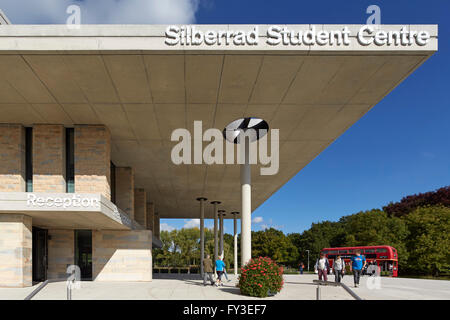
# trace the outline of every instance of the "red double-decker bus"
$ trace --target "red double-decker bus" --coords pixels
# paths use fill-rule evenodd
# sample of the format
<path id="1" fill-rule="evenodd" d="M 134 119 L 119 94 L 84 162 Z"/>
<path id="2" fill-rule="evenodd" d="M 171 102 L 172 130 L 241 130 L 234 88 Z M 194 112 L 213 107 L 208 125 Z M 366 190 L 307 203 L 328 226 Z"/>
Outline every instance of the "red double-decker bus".
<path id="1" fill-rule="evenodd" d="M 390 276 L 394 277 L 398 277 L 398 257 L 397 250 L 390 246 L 383 245 L 381 246 L 372 246 L 350 247 L 329 248 L 325 248 L 321 250 L 329 260 L 330 266 L 332 266 L 333 262 L 337 255 L 341 255 L 347 264 L 349 263 L 351 256 L 355 255 L 355 250 L 359 249 L 361 251 L 361 255 L 365 255 L 367 263 L 374 262 L 380 267 L 380 271 L 384 273 L 387 272 Z"/>

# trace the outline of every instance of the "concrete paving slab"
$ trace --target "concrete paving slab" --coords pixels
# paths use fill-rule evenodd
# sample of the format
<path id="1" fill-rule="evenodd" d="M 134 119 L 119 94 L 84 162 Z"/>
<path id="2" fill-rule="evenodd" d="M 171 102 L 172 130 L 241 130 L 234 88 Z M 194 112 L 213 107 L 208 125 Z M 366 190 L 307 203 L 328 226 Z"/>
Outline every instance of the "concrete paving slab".
<path id="1" fill-rule="evenodd" d="M 73 300 L 220 300 L 246 300 L 259 299 L 240 295 L 239 289 L 235 286 L 236 278 L 230 274 L 230 282 L 225 282 L 223 287 L 204 286 L 198 275 L 187 275 L 155 274 L 153 282 L 82 282 L 81 289 L 74 290 L 72 296 Z M 353 288 L 353 276 L 345 276 L 344 281 L 351 289 L 363 299 L 372 300 L 406 300 L 413 299 L 426 300 L 430 299 L 445 300 L 450 299 L 450 281 L 381 277 L 380 289 L 369 289 L 367 282 L 368 277 L 362 277 L 359 288 Z M 316 287 L 312 282 L 318 275 L 306 274 L 304 275 L 284 275 L 285 285 L 282 291 L 274 297 L 264 298 L 268 300 L 316 300 Z M 32 299 L 34 300 L 66 300 L 66 283 L 62 281 L 50 283 Z M 38 286 L 27 288 L 0 288 L 0 300 L 22 300 Z M 327 286 L 321 288 L 321 300 L 354 300 L 343 288 Z M 329 280 L 334 280 L 334 276 L 330 276 Z"/>

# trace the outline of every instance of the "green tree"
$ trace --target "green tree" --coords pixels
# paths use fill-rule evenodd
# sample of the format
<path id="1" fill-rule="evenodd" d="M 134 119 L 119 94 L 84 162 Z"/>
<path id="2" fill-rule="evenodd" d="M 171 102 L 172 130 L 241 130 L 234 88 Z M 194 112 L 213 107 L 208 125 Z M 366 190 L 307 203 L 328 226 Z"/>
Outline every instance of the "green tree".
<path id="1" fill-rule="evenodd" d="M 298 261 L 302 261 L 306 266 L 308 254 L 306 250 L 309 250 L 310 257 L 310 261 L 314 262 L 320 252 L 320 250 L 327 247 L 338 246 L 341 244 L 335 240 L 342 234 L 342 226 L 337 222 L 324 221 L 319 223 L 313 223 L 310 229 L 306 230 L 300 235 L 294 234 L 290 236 L 299 254 L 299 258 Z"/>
<path id="2" fill-rule="evenodd" d="M 392 246 L 397 249 L 398 253 L 400 270 L 407 267 L 408 255 L 408 251 L 406 247 L 406 240 L 409 233 L 407 226 L 404 220 L 396 217 L 389 217 L 384 211 L 375 209 L 343 217 L 338 221 L 341 225 L 341 234 L 335 238 L 343 240 L 338 246 L 358 246 L 381 245 L 387 245 Z"/>
<path id="3" fill-rule="evenodd" d="M 416 273 L 427 274 L 438 276 L 442 274 L 450 274 L 450 208 L 442 206 L 433 206 L 418 208 L 406 216 L 405 218 L 410 234 L 407 240 L 407 246 L 410 256 L 408 263 L 409 270 Z"/>
<path id="4" fill-rule="evenodd" d="M 278 263 L 286 265 L 290 265 L 295 264 L 298 258 L 298 250 L 287 236 L 285 236 L 283 232 L 275 229 L 271 228 L 263 231 L 252 232 L 252 256 L 255 257 L 261 256 L 264 257 L 268 257 L 274 260 Z"/>

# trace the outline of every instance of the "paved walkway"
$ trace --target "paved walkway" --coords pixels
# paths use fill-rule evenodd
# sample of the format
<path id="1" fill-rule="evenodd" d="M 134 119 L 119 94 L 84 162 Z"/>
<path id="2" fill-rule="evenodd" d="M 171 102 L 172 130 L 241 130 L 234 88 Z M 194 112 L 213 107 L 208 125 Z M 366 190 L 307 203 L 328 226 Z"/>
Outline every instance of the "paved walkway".
<path id="1" fill-rule="evenodd" d="M 210 286 L 204 287 L 198 275 L 181 275 L 155 274 L 153 282 L 82 282 L 81 289 L 73 291 L 73 300 L 91 300 L 104 299 L 108 300 L 149 299 L 212 300 L 227 300 L 256 299 L 240 295 L 239 289 L 235 287 L 234 276 L 229 276 L 232 281 L 219 288 Z M 450 281 L 396 278 L 381 278 L 380 289 L 369 289 L 366 284 L 367 277 L 362 277 L 360 288 L 353 288 L 351 276 L 344 276 L 344 282 L 351 287 L 358 295 L 364 299 L 450 299 Z M 312 280 L 316 279 L 316 275 L 285 275 L 285 286 L 281 292 L 275 296 L 266 299 L 287 300 L 314 300 L 316 296 L 316 285 L 312 285 Z M 66 282 L 55 282 L 50 284 L 35 296 L 32 300 L 66 300 Z M 31 288 L 0 288 L 0 300 L 7 299 L 24 299 L 37 285 Z M 354 300 L 343 288 L 327 286 L 321 289 L 323 300 L 334 300 L 339 299 Z"/>

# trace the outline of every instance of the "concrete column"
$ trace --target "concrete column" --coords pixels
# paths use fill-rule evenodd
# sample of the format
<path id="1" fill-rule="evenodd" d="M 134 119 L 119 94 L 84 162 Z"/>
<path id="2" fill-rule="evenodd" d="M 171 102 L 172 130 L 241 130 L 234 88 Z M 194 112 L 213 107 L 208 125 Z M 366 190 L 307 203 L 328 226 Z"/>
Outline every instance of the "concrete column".
<path id="1" fill-rule="evenodd" d="M 0 287 L 28 287 L 32 285 L 32 218 L 28 216 L 19 214 L 0 214 Z"/>
<path id="2" fill-rule="evenodd" d="M 25 192 L 26 188 L 25 179 L 25 130 L 22 125 L 14 124 L 0 124 L 0 192 Z"/>
<path id="3" fill-rule="evenodd" d="M 213 204 L 213 210 L 214 224 L 214 260 L 215 262 L 218 258 L 218 217 L 217 206 L 222 202 L 218 201 L 212 201 L 211 204 Z"/>
<path id="4" fill-rule="evenodd" d="M 65 179 L 66 173 L 65 134 L 65 129 L 63 125 L 52 125 L 38 124 L 33 126 L 32 134 L 33 182 L 33 192 L 66 193 L 66 183 Z"/>
<path id="5" fill-rule="evenodd" d="M 110 181 L 110 133 L 107 127 L 103 125 L 77 125 L 74 132 L 75 152 L 75 193 L 100 193 L 109 200 L 111 198 Z"/>
<path id="6" fill-rule="evenodd" d="M 245 144 L 245 163 L 241 165 L 241 203 L 242 207 L 241 214 L 241 266 L 244 266 L 251 258 L 251 170 L 249 162 L 249 143 L 248 140 Z"/>
<path id="7" fill-rule="evenodd" d="M 147 229 L 152 231 L 153 233 L 154 227 L 154 212 L 155 208 L 154 203 L 150 202 L 151 203 L 147 203 L 147 225 L 146 227 Z"/>
<path id="8" fill-rule="evenodd" d="M 225 210 L 219 210 L 218 213 L 219 213 L 220 229 L 220 248 L 219 255 L 223 257 L 224 257 L 224 221 L 223 221 L 225 214 Z"/>
<path id="9" fill-rule="evenodd" d="M 134 199 L 134 170 L 130 167 L 115 167 L 115 173 L 116 201 L 116 205 L 127 214 L 132 219 L 134 219 L 134 212 L 135 208 Z"/>
<path id="10" fill-rule="evenodd" d="M 134 194 L 135 202 L 134 200 L 135 212 L 134 217 L 135 221 L 145 228 L 147 224 L 147 206 L 146 193 L 144 189 L 139 188 L 134 190 Z"/>
<path id="11" fill-rule="evenodd" d="M 153 222 L 154 220 L 153 227 L 153 233 L 155 236 L 155 237 L 159 239 L 160 237 L 160 218 L 159 213 L 155 212 Z"/>
<path id="12" fill-rule="evenodd" d="M 238 263 L 238 252 L 237 233 L 237 214 L 239 214 L 239 212 L 232 212 L 233 216 L 234 228 L 234 232 L 233 236 L 234 242 L 234 273 L 237 277 Z"/>
<path id="13" fill-rule="evenodd" d="M 202 278 L 204 273 L 203 267 L 204 253 L 205 246 L 204 239 L 204 202 L 208 199 L 201 197 L 196 199 L 196 200 L 200 202 L 200 267 Z"/>

